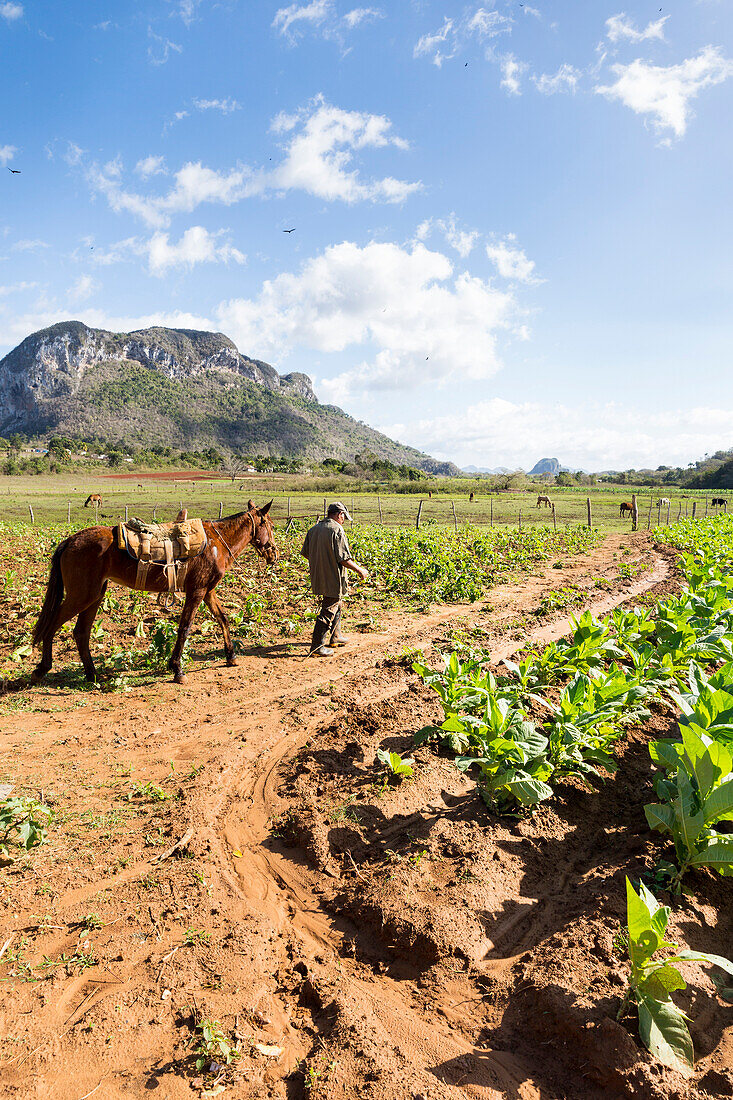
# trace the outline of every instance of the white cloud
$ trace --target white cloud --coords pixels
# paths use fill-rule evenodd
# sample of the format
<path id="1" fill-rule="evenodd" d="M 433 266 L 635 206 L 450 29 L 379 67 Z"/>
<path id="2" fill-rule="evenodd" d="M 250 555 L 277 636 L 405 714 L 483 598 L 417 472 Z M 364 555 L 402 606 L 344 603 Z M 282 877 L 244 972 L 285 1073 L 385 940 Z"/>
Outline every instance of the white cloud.
<path id="1" fill-rule="evenodd" d="M 343 21 L 349 29 L 353 29 L 362 23 L 366 21 L 383 17 L 383 12 L 374 8 L 355 8 L 348 12 L 343 17 Z"/>
<path id="2" fill-rule="evenodd" d="M 591 470 L 657 467 L 660 463 L 685 466 L 690 457 L 729 447 L 733 434 L 733 410 L 704 407 L 657 412 L 614 404 L 581 404 L 574 406 L 536 402 L 515 403 L 496 398 L 467 407 L 459 416 L 445 415 L 429 419 L 379 425 L 386 434 L 442 458 L 466 464 L 530 468 L 543 455 L 557 456 L 563 464 Z"/>
<path id="3" fill-rule="evenodd" d="M 104 266 L 128 261 L 134 256 L 146 258 L 149 273 L 156 276 L 163 276 L 176 267 L 190 270 L 199 263 L 246 263 L 246 256 L 228 241 L 221 241 L 224 230 L 213 233 L 200 226 L 192 226 L 185 231 L 178 242 L 171 242 L 168 234 L 161 231 L 156 232 L 150 238 L 130 237 L 120 241 L 105 250 L 95 252 L 94 262 Z"/>
<path id="4" fill-rule="evenodd" d="M 206 167 L 199 162 L 186 164 L 175 173 L 172 187 L 164 195 L 143 195 L 125 189 L 122 180 L 122 165 L 117 159 L 103 166 L 93 163 L 85 166 L 85 173 L 92 190 L 103 195 L 116 213 L 128 212 L 154 228 L 166 228 L 173 214 L 190 213 L 204 202 L 233 205 L 245 198 L 298 189 L 330 201 L 338 200 L 350 203 L 367 200 L 398 203 L 422 187 L 419 182 L 412 183 L 390 177 L 364 180 L 353 165 L 354 155 L 368 148 L 396 147 L 405 150 L 408 143 L 391 133 L 391 122 L 387 117 L 340 109 L 327 103 L 320 95 L 302 110 L 290 115 L 278 114 L 272 125 L 273 133 L 287 136 L 282 161 L 270 170 L 254 169 L 242 164 L 220 171 Z M 86 164 L 84 151 L 70 145 L 66 159 L 73 167 Z"/>
<path id="5" fill-rule="evenodd" d="M 413 57 L 429 56 L 433 64 L 440 68 L 444 61 L 452 59 L 472 36 L 482 39 L 491 38 L 511 31 L 512 19 L 496 11 L 478 8 L 472 14 L 467 13 L 459 22 L 445 16 L 441 29 L 421 36 L 413 49 Z"/>
<path id="6" fill-rule="evenodd" d="M 241 105 L 234 99 L 228 97 L 224 99 L 203 99 L 195 98 L 192 103 L 196 109 L 201 111 L 212 110 L 217 110 L 224 114 L 229 114 L 237 110 L 241 109 Z"/>
<path id="7" fill-rule="evenodd" d="M 148 47 L 148 58 L 152 65 L 164 65 L 169 59 L 171 53 L 182 53 L 182 46 L 164 37 L 157 35 L 150 26 L 148 29 L 148 37 L 150 41 Z"/>
<path id="8" fill-rule="evenodd" d="M 550 95 L 562 92 L 575 92 L 582 73 L 569 64 L 563 63 L 553 75 L 543 74 L 538 77 L 533 76 L 533 81 L 539 92 L 545 95 Z"/>
<path id="9" fill-rule="evenodd" d="M 4 18 L 7 22 L 13 22 L 23 17 L 24 9 L 22 5 L 14 2 L 6 2 L 0 4 L 0 17 Z"/>
<path id="10" fill-rule="evenodd" d="M 509 94 L 516 95 L 521 95 L 521 79 L 528 69 L 527 63 L 517 60 L 513 54 L 509 53 L 501 56 L 499 60 L 502 76 L 501 85 Z"/>
<path id="11" fill-rule="evenodd" d="M 609 99 L 617 99 L 638 114 L 649 116 L 652 125 L 657 132 L 672 131 L 677 138 L 684 135 L 691 113 L 690 102 L 704 88 L 720 84 L 733 74 L 733 62 L 725 58 L 718 47 L 706 46 L 694 57 L 685 60 L 679 64 L 663 67 L 638 59 L 627 65 L 617 64 L 610 67 L 616 78 L 613 84 L 596 87 L 595 91 Z"/>
<path id="12" fill-rule="evenodd" d="M 163 156 L 150 155 L 138 161 L 135 167 L 135 172 L 145 180 L 155 175 L 167 173 Z"/>
<path id="13" fill-rule="evenodd" d="M 408 249 L 392 243 L 373 243 L 361 247 L 347 240 L 306 261 L 298 273 L 285 273 L 265 282 L 255 299 L 235 299 L 221 304 L 217 311 L 218 324 L 243 348 L 256 349 L 258 355 L 280 359 L 297 347 L 328 353 L 361 348 L 365 357 L 356 365 L 319 385 L 329 400 L 342 401 L 350 394 L 376 389 L 410 389 L 429 381 L 489 377 L 500 367 L 497 343 L 499 334 L 511 330 L 517 306 L 513 295 L 465 272 L 456 274 L 448 257 L 417 242 Z"/>
<path id="14" fill-rule="evenodd" d="M 50 247 L 48 243 L 40 239 L 21 239 L 12 244 L 12 249 L 16 251 L 36 251 Z"/>
<path id="15" fill-rule="evenodd" d="M 19 293 L 36 288 L 39 285 L 35 282 L 29 282 L 23 281 L 16 284 L 3 286 L 0 286 L 0 297 L 4 297 L 14 293 Z"/>
<path id="16" fill-rule="evenodd" d="M 189 26 L 194 20 L 198 0 L 176 0 L 176 9 L 174 13 L 180 17 L 186 26 Z"/>
<path id="17" fill-rule="evenodd" d="M 495 266 L 500 276 L 505 279 L 530 284 L 540 282 L 535 273 L 535 263 L 526 256 L 525 252 L 516 246 L 514 234 L 510 234 L 504 239 L 486 246 L 486 252 L 488 257 Z"/>
<path id="18" fill-rule="evenodd" d="M 491 37 L 510 32 L 513 22 L 511 18 L 501 14 L 495 10 L 487 10 L 479 7 L 467 20 L 465 26 L 469 34 L 475 33 L 479 38 Z"/>
<path id="19" fill-rule="evenodd" d="M 266 187 L 285 190 L 299 189 L 329 201 L 340 200 L 349 203 L 367 200 L 373 201 L 400 202 L 421 187 L 420 183 L 410 183 L 390 177 L 365 182 L 351 166 L 354 152 L 367 148 L 394 147 L 406 150 L 407 142 L 391 133 L 392 122 L 386 117 L 354 111 L 346 111 L 326 103 L 322 97 L 317 97 L 307 108 L 295 115 L 278 115 L 272 126 L 274 133 L 292 133 L 283 161 L 269 176 Z"/>
<path id="20" fill-rule="evenodd" d="M 607 36 L 612 43 L 625 39 L 634 43 L 653 39 L 664 40 L 664 26 L 669 17 L 668 15 L 648 24 L 644 30 L 637 30 L 632 21 L 628 19 L 625 13 L 620 13 L 606 19 Z"/>
<path id="21" fill-rule="evenodd" d="M 207 262 L 234 262 L 240 264 L 246 262 L 246 256 L 228 242 L 216 243 L 220 235 L 209 233 L 203 226 L 193 226 L 186 230 L 177 243 L 170 243 L 167 234 L 160 232 L 156 233 L 146 244 L 150 274 L 161 276 L 165 274 L 172 268 L 183 267 L 190 270 L 197 264 Z"/>
<path id="22" fill-rule="evenodd" d="M 292 3 L 289 7 L 278 9 L 273 20 L 272 25 L 280 34 L 292 37 L 292 28 L 300 29 L 299 24 L 321 25 L 326 19 L 335 17 L 333 0 L 312 0 L 305 4 Z"/>
<path id="23" fill-rule="evenodd" d="M 456 215 L 452 212 L 447 219 L 439 219 L 431 218 L 426 220 L 419 225 L 416 232 L 417 240 L 424 241 L 436 230 L 442 233 L 446 240 L 459 254 L 462 258 L 466 258 L 470 253 L 479 237 L 478 231 L 462 229 L 458 226 Z"/>
<path id="24" fill-rule="evenodd" d="M 0 165 L 5 166 L 12 160 L 17 152 L 17 147 L 10 145 L 0 146 Z"/>
<path id="25" fill-rule="evenodd" d="M 426 34 L 420 37 L 413 49 L 413 57 L 430 56 L 432 61 L 437 67 L 441 67 L 444 60 L 449 60 L 454 56 L 457 48 L 457 40 L 454 30 L 454 21 L 445 16 L 443 24 L 441 29 L 431 34 Z"/>
<path id="26" fill-rule="evenodd" d="M 79 277 L 69 289 L 67 296 L 70 303 L 75 304 L 85 301 L 98 289 L 98 285 L 89 274 L 84 274 Z"/>

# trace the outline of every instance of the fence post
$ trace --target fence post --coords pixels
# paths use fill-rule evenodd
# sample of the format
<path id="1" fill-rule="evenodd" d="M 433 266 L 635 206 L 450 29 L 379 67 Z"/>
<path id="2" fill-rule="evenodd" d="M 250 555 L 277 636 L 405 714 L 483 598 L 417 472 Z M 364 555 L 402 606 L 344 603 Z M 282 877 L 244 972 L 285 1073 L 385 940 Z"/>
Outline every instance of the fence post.
<path id="1" fill-rule="evenodd" d="M 638 505 L 637 501 L 636 494 L 632 494 L 632 531 L 636 531 L 638 527 Z M 651 504 L 650 506 L 650 514 L 651 512 Z"/>
<path id="2" fill-rule="evenodd" d="M 694 521 L 696 514 L 697 501 L 694 501 L 692 507 L 692 518 Z"/>
<path id="3" fill-rule="evenodd" d="M 35 521 L 34 520 L 34 515 L 32 506 L 30 504 L 28 505 L 30 516 L 31 521 L 32 525 Z"/>
<path id="4" fill-rule="evenodd" d="M 291 499 L 289 496 L 287 499 L 287 517 L 290 518 L 291 514 Z"/>
<path id="5" fill-rule="evenodd" d="M 223 503 L 221 500 L 219 503 L 219 519 L 222 519 L 223 513 Z"/>
<path id="6" fill-rule="evenodd" d="M 708 510 L 708 499 L 706 496 L 705 501 L 705 515 L 707 518 Z"/>
<path id="7" fill-rule="evenodd" d="M 552 507 L 553 528 L 556 532 L 556 516 L 555 505 L 553 502 Z"/>
<path id="8" fill-rule="evenodd" d="M 453 515 L 455 531 L 457 535 L 458 529 L 457 518 L 456 514 L 455 505 L 454 501 L 451 501 Z"/>
<path id="9" fill-rule="evenodd" d="M 324 497 L 323 502 L 323 518 L 326 518 L 327 506 L 326 500 Z"/>
<path id="10" fill-rule="evenodd" d="M 490 526 L 493 527 L 493 497 L 490 497 Z"/>
<path id="11" fill-rule="evenodd" d="M 95 502 L 95 525 L 98 524 L 98 503 Z"/>
<path id="12" fill-rule="evenodd" d="M 153 511 L 153 519 L 156 520 L 156 506 L 154 506 Z"/>
<path id="13" fill-rule="evenodd" d="M 521 508 L 519 510 L 519 531 L 521 534 L 522 526 L 522 522 L 521 524 L 522 519 L 522 515 Z"/>
<path id="14" fill-rule="evenodd" d="M 682 506 L 681 500 L 679 503 L 678 511 L 677 522 L 679 522 L 681 516 Z"/>
<path id="15" fill-rule="evenodd" d="M 129 521 L 128 520 L 128 505 L 125 505 L 125 522 Z"/>
<path id="16" fill-rule="evenodd" d="M 69 500 L 67 503 L 67 523 L 70 523 L 71 503 Z"/>
<path id="17" fill-rule="evenodd" d="M 382 510 L 381 502 L 381 498 L 379 496 L 377 497 L 380 525 L 383 521 Z"/>
<path id="18" fill-rule="evenodd" d="M 420 521 L 423 502 L 424 501 L 420 500 L 416 520 L 416 530 L 420 530 Z"/>
<path id="19" fill-rule="evenodd" d="M 592 528 L 592 518 L 591 501 L 590 497 L 587 497 L 587 524 L 589 529 Z"/>

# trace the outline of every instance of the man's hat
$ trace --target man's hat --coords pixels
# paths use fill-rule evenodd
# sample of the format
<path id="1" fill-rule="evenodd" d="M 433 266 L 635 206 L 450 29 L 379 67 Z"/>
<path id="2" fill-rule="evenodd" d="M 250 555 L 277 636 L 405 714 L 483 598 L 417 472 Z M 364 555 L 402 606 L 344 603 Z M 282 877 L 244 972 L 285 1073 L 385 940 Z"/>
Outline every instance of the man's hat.
<path id="1" fill-rule="evenodd" d="M 334 515 L 339 513 L 343 513 L 347 521 L 351 522 L 352 517 L 344 504 L 339 501 L 335 501 L 328 506 L 327 513 L 328 516 Z"/>

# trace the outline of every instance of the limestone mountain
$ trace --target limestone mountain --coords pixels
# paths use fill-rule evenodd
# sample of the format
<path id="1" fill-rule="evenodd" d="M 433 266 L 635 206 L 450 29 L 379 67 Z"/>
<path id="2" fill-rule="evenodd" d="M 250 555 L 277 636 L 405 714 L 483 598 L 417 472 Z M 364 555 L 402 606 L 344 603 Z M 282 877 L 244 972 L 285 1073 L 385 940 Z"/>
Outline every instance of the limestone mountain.
<path id="1" fill-rule="evenodd" d="M 70 321 L 58 323 L 29 336 L 0 361 L 0 435 L 22 432 L 31 435 L 60 434 L 147 446 L 158 444 L 184 450 L 203 450 L 211 445 L 230 452 L 320 459 L 335 457 L 348 460 L 361 451 L 372 451 L 377 457 L 440 474 L 454 473 L 457 468 L 392 440 L 333 406 L 319 404 L 307 375 L 299 373 L 280 375 L 270 364 L 241 354 L 233 342 L 221 333 L 158 327 L 127 333 L 114 333 Z"/>

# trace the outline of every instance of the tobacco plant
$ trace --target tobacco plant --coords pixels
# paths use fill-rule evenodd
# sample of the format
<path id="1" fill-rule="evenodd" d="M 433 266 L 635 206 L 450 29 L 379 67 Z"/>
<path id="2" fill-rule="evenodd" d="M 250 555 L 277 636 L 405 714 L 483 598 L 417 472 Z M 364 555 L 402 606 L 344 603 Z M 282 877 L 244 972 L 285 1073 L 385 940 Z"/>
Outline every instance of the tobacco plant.
<path id="1" fill-rule="evenodd" d="M 628 946 L 630 969 L 628 988 L 616 1018 L 622 1018 L 631 999 L 637 1004 L 640 1038 L 649 1051 L 661 1062 L 682 1073 L 688 1074 L 694 1069 L 694 1050 L 685 1015 L 673 1002 L 671 993 L 686 988 L 686 982 L 674 964 L 684 962 L 700 962 L 719 967 L 729 974 L 733 974 L 733 963 L 718 955 L 692 951 L 680 951 L 677 945 L 664 940 L 670 914 L 669 908 L 659 904 L 653 894 L 641 883 L 637 893 L 626 877 Z M 663 949 L 671 949 L 675 954 L 654 958 Z"/>

